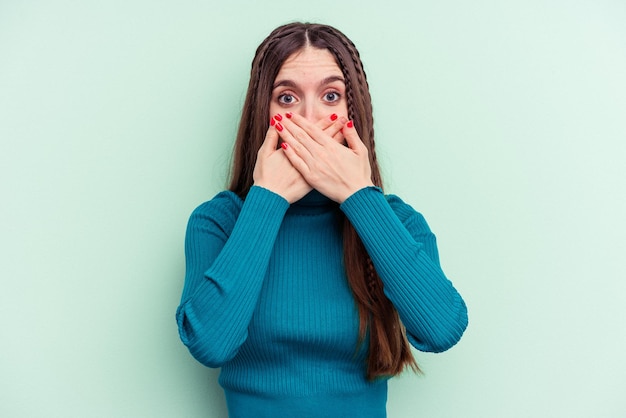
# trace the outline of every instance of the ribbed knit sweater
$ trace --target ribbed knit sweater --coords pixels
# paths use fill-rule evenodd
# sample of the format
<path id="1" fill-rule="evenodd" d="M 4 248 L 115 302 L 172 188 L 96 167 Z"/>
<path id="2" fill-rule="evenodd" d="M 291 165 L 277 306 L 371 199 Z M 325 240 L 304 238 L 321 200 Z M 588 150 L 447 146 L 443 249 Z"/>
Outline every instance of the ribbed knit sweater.
<path id="1" fill-rule="evenodd" d="M 398 311 L 412 345 L 422 351 L 439 352 L 448 349 L 459 340 L 467 325 L 467 311 L 464 301 L 441 270 L 434 236 L 421 215 L 394 195 L 385 196 L 378 187 L 363 188 L 339 205 L 314 190 L 292 206 L 280 196 L 264 188 L 253 186 L 244 201 L 228 190 L 199 206 L 190 217 L 185 241 L 186 275 L 181 302 L 176 315 L 181 339 L 196 359 L 209 367 L 221 367 L 219 382 L 224 389 L 230 418 L 339 417 L 381 418 L 386 416 L 387 380 L 381 379 L 371 382 L 366 379 L 367 342 L 358 347 L 358 311 L 347 280 L 343 262 L 341 211 L 355 227 L 384 285 L 384 291 Z"/>

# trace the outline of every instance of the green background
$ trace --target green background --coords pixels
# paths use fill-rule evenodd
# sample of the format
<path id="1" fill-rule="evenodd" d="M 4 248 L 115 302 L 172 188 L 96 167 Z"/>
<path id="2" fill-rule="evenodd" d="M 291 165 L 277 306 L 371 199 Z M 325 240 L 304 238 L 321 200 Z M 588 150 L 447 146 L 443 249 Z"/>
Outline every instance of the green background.
<path id="1" fill-rule="evenodd" d="M 404 375 L 390 383 L 389 416 L 393 418 L 625 417 L 626 331 L 624 246 L 626 202 L 626 4 L 622 1 L 450 1 L 429 2 L 295 1 L 6 1 L 0 2 L 0 334 L 0 416 L 11 417 L 225 417 L 223 396 L 215 372 L 195 362 L 178 339 L 174 318 L 184 275 L 183 237 L 190 210 L 224 188 L 233 139 L 255 47 L 275 26 L 298 19 L 335 25 L 356 42 L 366 66 L 374 102 L 378 150 L 388 191 L 399 195 L 425 215 L 438 238 L 443 268 L 468 302 L 471 324 L 461 343 L 446 354 L 417 354 L 426 376 Z"/>

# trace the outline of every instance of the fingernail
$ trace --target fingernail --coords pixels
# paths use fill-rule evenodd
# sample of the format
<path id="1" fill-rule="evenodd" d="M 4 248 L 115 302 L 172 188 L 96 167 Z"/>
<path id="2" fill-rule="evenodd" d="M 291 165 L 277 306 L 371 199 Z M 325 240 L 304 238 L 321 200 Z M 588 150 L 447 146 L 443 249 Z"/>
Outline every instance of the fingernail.
<path id="1" fill-rule="evenodd" d="M 292 112 L 287 112 L 285 116 L 290 119 L 293 115 Z"/>
<path id="2" fill-rule="evenodd" d="M 280 133 L 283 129 L 283 127 L 280 123 L 276 123 L 275 128 L 276 126 L 276 128 Z"/>
<path id="3" fill-rule="evenodd" d="M 280 114 L 276 114 L 274 117 L 275 120 L 276 118 L 276 121 L 280 121 L 282 120 L 282 116 Z"/>
<path id="4" fill-rule="evenodd" d="M 330 115 L 330 120 L 333 121 L 337 120 L 338 116 L 338 115 L 334 113 Z"/>
<path id="5" fill-rule="evenodd" d="M 281 146 L 282 148 L 286 150 L 288 147 L 287 143 L 283 142 L 282 141 Z"/>
<path id="6" fill-rule="evenodd" d="M 354 125 L 352 120 L 348 121 L 348 122 L 346 126 L 349 128 L 353 128 Z"/>
<path id="7" fill-rule="evenodd" d="M 276 122 L 274 118 L 271 118 L 270 123 L 271 126 L 274 126 Z"/>

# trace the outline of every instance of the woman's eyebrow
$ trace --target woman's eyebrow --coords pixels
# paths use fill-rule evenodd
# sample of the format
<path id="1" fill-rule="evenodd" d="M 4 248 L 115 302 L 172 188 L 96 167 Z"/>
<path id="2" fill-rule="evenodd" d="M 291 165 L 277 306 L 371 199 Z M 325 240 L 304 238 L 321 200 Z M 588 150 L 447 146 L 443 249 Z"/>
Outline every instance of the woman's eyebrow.
<path id="1" fill-rule="evenodd" d="M 336 81 L 341 81 L 344 85 L 345 83 L 344 77 L 335 75 L 336 76 L 330 76 L 325 78 L 320 84 L 321 85 L 323 85 L 330 84 Z"/>
<path id="2" fill-rule="evenodd" d="M 275 89 L 278 87 L 285 87 L 296 88 L 296 83 L 291 80 L 282 80 L 278 81 L 273 85 L 273 89 Z"/>
<path id="3" fill-rule="evenodd" d="M 296 88 L 297 84 L 292 80 L 287 79 L 283 80 L 279 80 L 273 85 L 272 89 L 275 89 L 279 87 L 283 87 Z M 335 76 L 330 76 L 323 79 L 318 85 L 325 85 L 330 84 L 337 81 L 341 82 L 345 84 L 345 79 L 341 76 L 333 75 Z"/>

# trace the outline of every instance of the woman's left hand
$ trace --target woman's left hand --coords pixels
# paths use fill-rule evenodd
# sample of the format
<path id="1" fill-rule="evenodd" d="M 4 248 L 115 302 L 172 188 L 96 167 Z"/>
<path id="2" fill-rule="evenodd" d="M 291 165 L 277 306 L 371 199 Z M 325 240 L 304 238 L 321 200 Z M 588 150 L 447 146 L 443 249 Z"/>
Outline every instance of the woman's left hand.
<path id="1" fill-rule="evenodd" d="M 293 165 L 301 174 L 309 185 L 336 202 L 341 203 L 358 190 L 368 186 L 373 186 L 371 178 L 371 170 L 367 149 L 361 140 L 352 122 L 343 117 L 338 118 L 334 123 L 343 124 L 341 130 L 347 145 L 340 143 L 318 125 L 311 122 L 299 115 L 295 114 L 283 119 L 279 134 L 284 143 L 283 147 L 286 155 Z"/>

